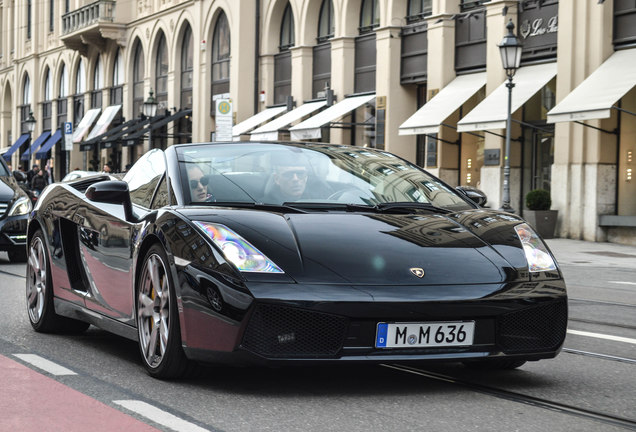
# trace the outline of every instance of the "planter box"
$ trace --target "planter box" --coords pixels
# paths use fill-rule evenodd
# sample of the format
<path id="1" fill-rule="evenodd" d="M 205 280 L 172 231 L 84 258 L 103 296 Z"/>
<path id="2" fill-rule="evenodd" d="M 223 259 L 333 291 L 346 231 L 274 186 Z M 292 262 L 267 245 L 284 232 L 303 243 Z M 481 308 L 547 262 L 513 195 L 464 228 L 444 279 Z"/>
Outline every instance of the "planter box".
<path id="1" fill-rule="evenodd" d="M 558 210 L 523 210 L 523 218 L 533 227 L 542 238 L 546 239 L 550 239 L 554 237 L 555 228 L 558 216 Z"/>

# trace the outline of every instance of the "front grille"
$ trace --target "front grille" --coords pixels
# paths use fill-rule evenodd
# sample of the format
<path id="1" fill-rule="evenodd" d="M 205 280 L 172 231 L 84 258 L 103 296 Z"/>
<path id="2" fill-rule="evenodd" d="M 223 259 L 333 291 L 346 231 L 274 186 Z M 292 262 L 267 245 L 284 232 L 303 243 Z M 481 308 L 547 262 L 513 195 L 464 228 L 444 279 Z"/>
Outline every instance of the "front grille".
<path id="1" fill-rule="evenodd" d="M 498 325 L 498 342 L 504 352 L 508 353 L 534 351 L 549 351 L 557 349 L 564 340 L 567 327 L 568 314 L 566 300 L 559 301 L 532 307 L 503 315 L 500 319 Z"/>
<path id="2" fill-rule="evenodd" d="M 4 216 L 6 212 L 8 207 L 8 203 L 4 202 L 0 202 L 0 217 L 2 217 Z"/>
<path id="3" fill-rule="evenodd" d="M 251 317 L 244 335 L 242 346 L 246 349 L 263 356 L 276 358 L 333 357 L 340 351 L 344 340 L 347 327 L 347 319 L 340 316 L 277 305 L 258 304 Z"/>

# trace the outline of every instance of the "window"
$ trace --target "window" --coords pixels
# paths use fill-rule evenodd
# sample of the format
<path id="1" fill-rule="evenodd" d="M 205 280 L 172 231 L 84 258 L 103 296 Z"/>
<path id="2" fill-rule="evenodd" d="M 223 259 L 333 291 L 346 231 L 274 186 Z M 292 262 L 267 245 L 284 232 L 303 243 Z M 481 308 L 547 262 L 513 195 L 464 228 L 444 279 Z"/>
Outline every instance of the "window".
<path id="1" fill-rule="evenodd" d="M 408 24 L 415 22 L 424 20 L 424 18 L 432 13 L 432 0 L 409 0 L 408 4 L 407 15 L 406 19 Z"/>
<path id="2" fill-rule="evenodd" d="M 21 133 L 27 133 L 29 132 L 27 127 L 25 121 L 29 116 L 31 109 L 31 98 L 30 79 L 28 75 L 25 75 L 23 87 L 23 93 L 22 104 L 19 108 L 21 117 Z"/>
<path id="3" fill-rule="evenodd" d="M 375 28 L 379 26 L 379 9 L 377 0 L 363 0 L 361 7 L 360 22 L 360 26 L 359 28 L 360 34 L 369 33 Z"/>
<path id="4" fill-rule="evenodd" d="M 115 59 L 113 67 L 113 84 L 111 88 L 110 97 L 110 105 L 123 105 L 123 64 L 121 60 L 121 53 L 118 49 Z M 121 109 L 117 116 L 120 117 L 121 115 Z"/>
<path id="5" fill-rule="evenodd" d="M 83 59 L 80 59 L 76 73 L 75 89 L 75 93 L 73 103 L 73 120 L 76 126 L 80 121 L 84 114 L 84 94 L 86 91 L 86 74 L 85 67 Z"/>
<path id="6" fill-rule="evenodd" d="M 67 111 L 68 103 L 67 99 L 68 93 L 68 78 L 65 66 L 66 65 L 62 64 L 59 85 L 59 89 L 57 103 L 57 126 L 62 128 L 67 119 Z"/>
<path id="7" fill-rule="evenodd" d="M 104 86 L 103 72 L 101 58 L 99 55 L 97 58 L 93 75 L 93 90 L 91 93 L 91 108 L 102 108 L 102 90 Z"/>
<path id="8" fill-rule="evenodd" d="M 166 109 L 168 100 L 168 53 L 165 35 L 162 33 L 160 36 L 157 51 L 155 65 L 156 78 L 155 81 L 156 100 L 158 104 L 157 109 L 157 114 Z"/>
<path id="9" fill-rule="evenodd" d="M 461 0 L 461 2 L 460 7 L 461 11 L 465 11 L 477 8 L 488 1 L 489 0 Z"/>
<path id="10" fill-rule="evenodd" d="M 324 42 L 334 36 L 335 30 L 334 18 L 333 5 L 332 0 L 323 0 L 320 12 L 318 31 L 318 37 L 317 39 L 319 43 Z"/>
<path id="11" fill-rule="evenodd" d="M 45 76 L 44 99 L 42 104 L 42 108 L 43 130 L 51 130 L 52 102 L 51 103 L 52 97 L 51 78 L 50 69 L 46 69 Z"/>
<path id="12" fill-rule="evenodd" d="M 55 11 L 55 0 L 49 0 L 49 32 L 53 32 L 54 31 Z"/>
<path id="13" fill-rule="evenodd" d="M 133 116 L 138 116 L 141 112 L 144 99 L 144 79 L 145 71 L 144 67 L 143 50 L 139 41 L 137 41 L 133 63 Z"/>
<path id="14" fill-rule="evenodd" d="M 32 33 L 32 0 L 28 0 L 27 3 L 27 39 L 31 39 Z"/>
<path id="15" fill-rule="evenodd" d="M 123 180 L 128 183 L 132 203 L 141 207 L 148 209 L 154 195 L 155 190 L 165 171 L 165 160 L 163 151 L 155 149 L 149 151 L 136 162 L 126 174 Z"/>
<path id="16" fill-rule="evenodd" d="M 228 22 L 225 13 L 221 12 L 219 16 L 214 30 L 212 52 L 212 95 L 211 107 L 212 115 L 215 115 L 215 110 L 216 106 L 214 100 L 215 96 L 229 93 L 230 83 L 230 77 L 229 73 L 230 69 L 230 32 Z"/>
<path id="17" fill-rule="evenodd" d="M 290 4 L 288 3 L 283 14 L 280 35 L 280 51 L 287 50 L 295 44 L 294 25 L 294 20 L 292 10 Z"/>
<path id="18" fill-rule="evenodd" d="M 181 59 L 181 100 L 180 109 L 192 108 L 193 88 L 192 80 L 193 74 L 193 35 L 189 25 L 185 30 L 182 44 Z M 182 143 L 191 141 L 192 129 L 192 121 L 190 116 L 185 116 L 177 121 L 176 126 L 176 142 Z"/>

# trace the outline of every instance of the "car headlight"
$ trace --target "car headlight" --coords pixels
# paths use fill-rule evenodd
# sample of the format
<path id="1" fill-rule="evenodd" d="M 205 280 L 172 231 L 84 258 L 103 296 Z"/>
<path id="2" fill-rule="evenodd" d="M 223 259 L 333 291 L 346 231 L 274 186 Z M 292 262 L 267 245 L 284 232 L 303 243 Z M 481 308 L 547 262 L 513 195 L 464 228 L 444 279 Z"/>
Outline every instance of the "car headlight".
<path id="1" fill-rule="evenodd" d="M 235 265 L 241 272 L 272 273 L 283 273 L 285 272 L 256 248 L 238 234 L 222 224 L 218 224 L 194 221 L 193 223 L 204 231 L 208 236 L 222 251 L 226 259 Z"/>
<path id="2" fill-rule="evenodd" d="M 522 244 L 530 272 L 538 272 L 543 271 L 556 270 L 556 263 L 548 251 L 543 242 L 529 225 L 525 223 L 513 227 L 515 230 Z"/>
<path id="3" fill-rule="evenodd" d="M 14 216 L 28 214 L 32 210 L 32 206 L 30 201 L 28 197 L 22 197 L 15 201 L 8 214 L 10 216 Z"/>

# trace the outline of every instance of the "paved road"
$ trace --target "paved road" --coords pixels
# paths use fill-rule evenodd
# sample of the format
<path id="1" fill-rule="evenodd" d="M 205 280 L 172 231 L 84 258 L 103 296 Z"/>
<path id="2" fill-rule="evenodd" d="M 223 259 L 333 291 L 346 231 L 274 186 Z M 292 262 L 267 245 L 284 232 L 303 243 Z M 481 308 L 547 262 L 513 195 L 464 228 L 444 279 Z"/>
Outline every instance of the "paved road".
<path id="1" fill-rule="evenodd" d="M 162 382 L 146 376 L 135 344 L 92 327 L 80 336 L 38 334 L 32 331 L 25 314 L 23 265 L 10 264 L 0 253 L 0 290 L 3 308 L 0 320 L 0 430 L 112 430 L 215 431 L 290 430 L 317 431 L 332 430 L 365 431 L 455 430 L 584 431 L 636 430 L 636 248 L 557 239 L 548 242 L 563 267 L 570 294 L 570 324 L 564 352 L 553 360 L 530 363 L 515 371 L 475 373 L 455 364 L 411 369 L 396 365 L 337 368 L 291 368 L 278 369 L 221 367 L 205 369 L 195 377 L 174 382 Z"/>

